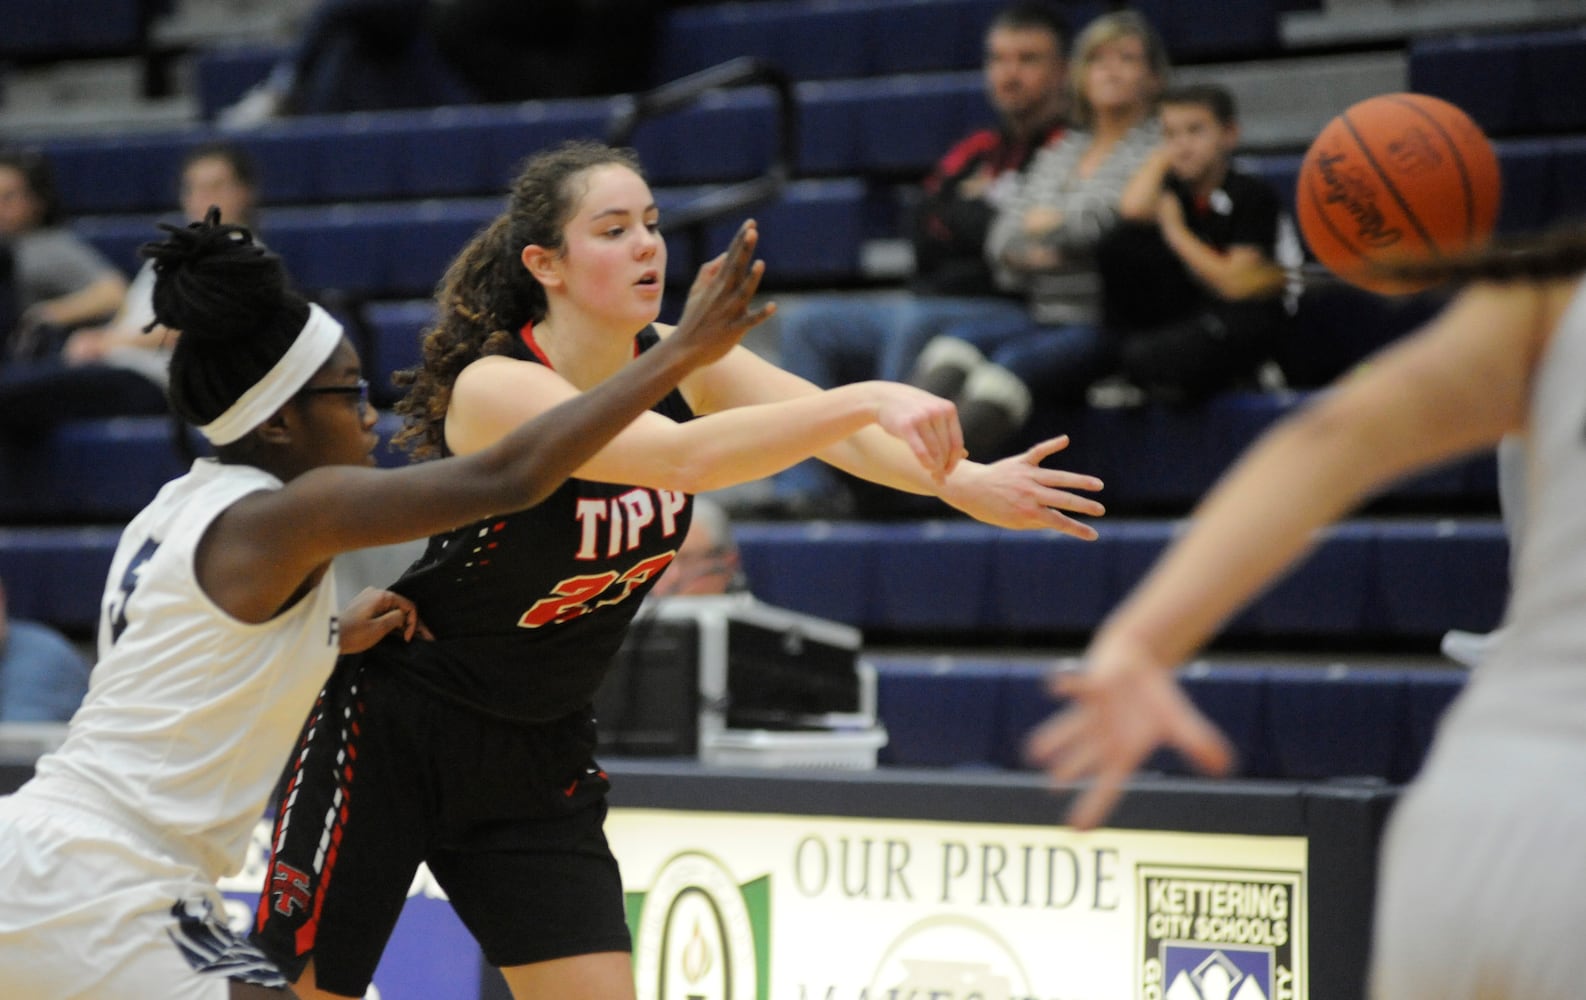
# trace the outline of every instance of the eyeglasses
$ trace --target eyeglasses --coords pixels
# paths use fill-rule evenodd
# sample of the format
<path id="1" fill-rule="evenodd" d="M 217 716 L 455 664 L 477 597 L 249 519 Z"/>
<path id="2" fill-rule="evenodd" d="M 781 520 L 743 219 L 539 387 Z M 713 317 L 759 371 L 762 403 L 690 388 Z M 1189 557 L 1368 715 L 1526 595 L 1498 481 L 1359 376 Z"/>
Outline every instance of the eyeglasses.
<path id="1" fill-rule="evenodd" d="M 357 411 L 361 419 L 367 415 L 369 404 L 369 382 L 365 379 L 360 378 L 354 385 L 330 385 L 306 387 L 300 390 L 300 394 L 307 395 L 357 395 Z"/>

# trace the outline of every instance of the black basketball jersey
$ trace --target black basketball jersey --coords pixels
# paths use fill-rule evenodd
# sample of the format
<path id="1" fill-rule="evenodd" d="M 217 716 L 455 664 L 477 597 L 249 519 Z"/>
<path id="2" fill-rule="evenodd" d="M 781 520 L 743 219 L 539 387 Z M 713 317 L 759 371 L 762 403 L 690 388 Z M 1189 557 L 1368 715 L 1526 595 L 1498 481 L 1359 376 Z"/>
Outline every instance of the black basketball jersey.
<path id="1" fill-rule="evenodd" d="M 644 597 L 679 548 L 690 524 L 692 497 L 679 492 L 571 479 L 536 507 L 484 520 L 432 538 L 425 553 L 391 588 L 413 599 L 436 640 L 381 644 L 380 654 L 396 654 L 421 683 L 486 713 L 526 721 L 548 721 L 580 709 L 591 700 Z M 653 409 L 679 422 L 694 417 L 680 392 L 674 390 Z M 518 359 L 547 364 L 526 329 L 516 346 Z M 636 337 L 635 354 L 659 343 L 658 334 L 649 326 Z"/>

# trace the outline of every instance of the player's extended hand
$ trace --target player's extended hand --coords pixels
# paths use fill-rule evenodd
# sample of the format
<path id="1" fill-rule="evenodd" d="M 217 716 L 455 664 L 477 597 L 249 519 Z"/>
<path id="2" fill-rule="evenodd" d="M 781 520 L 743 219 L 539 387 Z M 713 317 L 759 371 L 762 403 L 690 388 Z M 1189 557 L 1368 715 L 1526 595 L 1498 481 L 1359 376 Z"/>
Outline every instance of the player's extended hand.
<path id="1" fill-rule="evenodd" d="M 904 442 L 928 473 L 940 484 L 967 454 L 955 405 L 950 401 L 911 386 L 887 381 L 873 381 L 862 386 L 876 395 L 878 425 L 890 435 Z"/>
<path id="2" fill-rule="evenodd" d="M 757 224 L 751 219 L 741 224 L 727 250 L 701 267 L 691 288 L 680 319 L 670 339 L 678 340 L 705 365 L 726 355 L 748 331 L 775 312 L 775 304 L 768 303 L 755 310 L 749 309 L 765 269 L 764 262 L 753 257 L 758 238 Z"/>
<path id="3" fill-rule="evenodd" d="M 392 632 L 400 630 L 405 641 L 410 641 L 416 636 L 427 640 L 434 639 L 433 635 L 420 619 L 416 606 L 407 597 L 385 590 L 374 588 L 365 588 L 350 601 L 339 617 L 340 652 L 345 654 L 362 652 L 372 647 Z"/>
<path id="4" fill-rule="evenodd" d="M 1099 491 L 1104 485 L 1094 476 L 1043 467 L 1041 462 L 1069 445 L 1069 437 L 1063 435 L 1038 443 L 1022 453 L 989 464 L 961 463 L 941 494 L 943 501 L 984 523 L 1012 529 L 1051 528 L 1084 540 L 1094 540 L 1098 534 L 1092 526 L 1068 516 L 1064 511 L 1093 516 L 1105 515 L 1105 507 L 1094 499 L 1076 494 L 1072 490 Z"/>
<path id="5" fill-rule="evenodd" d="M 1055 674 L 1050 685 L 1053 693 L 1070 703 L 1030 733 L 1024 748 L 1028 761 L 1045 769 L 1055 782 L 1091 781 L 1068 810 L 1068 822 L 1077 829 L 1091 829 L 1105 821 L 1123 792 L 1124 784 L 1146 758 L 1160 746 L 1176 748 L 1198 771 L 1219 776 L 1231 769 L 1234 754 L 1227 738 L 1196 709 L 1175 679 L 1171 667 L 1120 641 L 1101 640 L 1091 647 L 1085 672 Z"/>

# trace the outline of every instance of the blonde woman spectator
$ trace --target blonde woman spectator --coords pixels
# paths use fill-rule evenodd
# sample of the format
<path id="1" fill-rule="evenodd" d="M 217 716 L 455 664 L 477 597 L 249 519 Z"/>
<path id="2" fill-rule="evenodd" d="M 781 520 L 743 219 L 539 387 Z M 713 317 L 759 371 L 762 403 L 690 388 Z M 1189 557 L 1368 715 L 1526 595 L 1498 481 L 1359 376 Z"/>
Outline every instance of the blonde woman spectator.
<path id="1" fill-rule="evenodd" d="M 1072 60 L 1074 129 L 1038 153 L 1012 197 L 1002 204 L 988 234 L 986 252 L 1001 287 L 1025 293 L 1030 316 L 1010 322 L 955 325 L 925 346 L 910 383 L 956 400 L 970 455 L 988 457 L 1028 418 L 1034 396 L 1065 400 L 1078 397 L 1107 366 L 1107 353 L 1099 328 L 1100 284 L 1093 253 L 1098 242 L 1118 222 L 1120 197 L 1126 185 L 1161 141 L 1154 110 L 1168 73 L 1167 53 L 1157 33 L 1139 13 L 1118 10 L 1095 19 L 1078 35 Z"/>

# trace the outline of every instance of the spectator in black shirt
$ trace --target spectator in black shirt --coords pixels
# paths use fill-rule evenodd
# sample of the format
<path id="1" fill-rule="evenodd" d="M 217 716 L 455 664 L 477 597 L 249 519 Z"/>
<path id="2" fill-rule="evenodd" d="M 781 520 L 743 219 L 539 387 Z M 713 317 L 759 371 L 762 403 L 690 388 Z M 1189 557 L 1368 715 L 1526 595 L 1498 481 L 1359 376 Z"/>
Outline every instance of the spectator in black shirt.
<path id="1" fill-rule="evenodd" d="M 1230 160 L 1240 138 L 1234 98 L 1220 85 L 1196 84 L 1169 90 L 1161 99 L 1162 144 L 1126 186 L 1119 203 L 1123 222 L 1098 245 L 1098 261 L 1102 282 L 1104 330 L 1116 341 L 1119 374 L 1150 397 L 1174 403 L 1193 402 L 1245 381 L 1251 383 L 1270 355 L 1294 304 L 1289 273 L 1300 264 L 1302 252 L 1295 232 L 1270 184 L 1232 168 Z"/>

